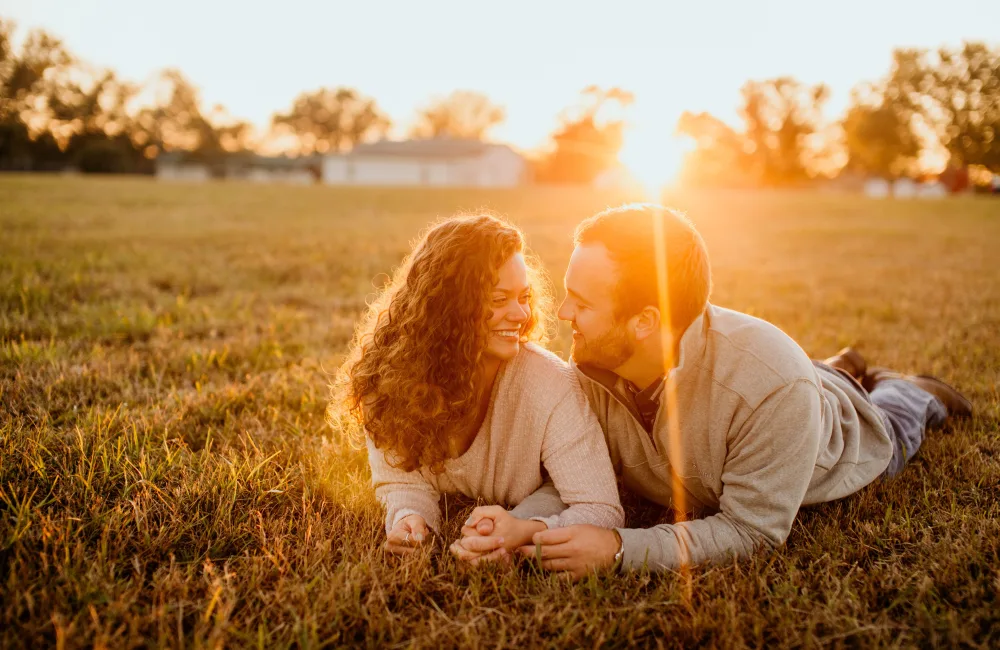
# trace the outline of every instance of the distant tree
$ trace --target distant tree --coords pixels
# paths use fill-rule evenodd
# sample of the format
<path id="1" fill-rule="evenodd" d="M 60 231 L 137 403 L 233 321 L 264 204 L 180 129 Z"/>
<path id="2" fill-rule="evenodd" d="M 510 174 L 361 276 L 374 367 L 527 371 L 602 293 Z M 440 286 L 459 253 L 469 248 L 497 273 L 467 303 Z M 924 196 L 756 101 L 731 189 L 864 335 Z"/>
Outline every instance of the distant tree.
<path id="1" fill-rule="evenodd" d="M 46 106 L 46 96 L 52 88 L 46 73 L 63 70 L 73 63 L 73 58 L 58 39 L 40 30 L 30 31 L 19 51 L 15 51 L 13 40 L 15 28 L 12 22 L 0 20 L 0 169 L 30 170 L 35 169 L 58 169 L 65 165 L 65 156 L 46 129 L 29 128 L 29 121 L 34 124 L 34 117 Z"/>
<path id="2" fill-rule="evenodd" d="M 825 85 L 809 86 L 787 77 L 762 81 L 748 81 L 741 90 L 743 101 L 741 116 L 745 124 L 746 150 L 751 171 L 763 185 L 778 185 L 798 182 L 810 177 L 815 170 L 810 169 L 809 160 L 813 153 L 809 150 L 816 145 L 812 140 L 819 131 L 822 117 L 822 106 L 830 93 Z"/>
<path id="3" fill-rule="evenodd" d="M 26 171 L 32 169 L 34 159 L 31 139 L 26 125 L 19 121 L 1 121 L 0 126 L 0 170 L 9 170 Z"/>
<path id="4" fill-rule="evenodd" d="M 112 138 L 90 139 L 80 144 L 74 156 L 75 163 L 81 172 L 88 173 L 122 173 L 135 171 L 136 163 L 130 143 L 126 137 L 120 136 Z"/>
<path id="5" fill-rule="evenodd" d="M 411 137 L 418 138 L 444 137 L 478 139 L 483 139 L 491 128 L 505 121 L 505 109 L 495 104 L 485 95 L 470 91 L 457 91 L 445 98 L 432 100 L 431 104 L 419 110 L 416 122 L 410 132 Z"/>
<path id="6" fill-rule="evenodd" d="M 939 135 L 953 162 L 962 165 L 980 165 L 1000 174 L 1000 48 L 991 48 L 980 42 L 967 42 L 959 49 L 941 48 L 937 53 L 938 62 L 920 77 L 920 90 L 924 90 L 933 102 L 933 106 L 940 114 Z"/>
<path id="7" fill-rule="evenodd" d="M 781 185 L 801 182 L 820 172 L 831 156 L 829 137 L 822 123 L 822 106 L 829 94 L 824 85 L 809 86 L 787 77 L 747 82 L 741 89 L 743 101 L 740 113 L 744 129 L 738 130 L 707 113 L 683 113 L 675 128 L 675 134 L 694 140 L 695 148 L 686 155 L 681 174 L 683 183 L 698 185 Z"/>
<path id="8" fill-rule="evenodd" d="M 378 107 L 374 101 L 349 88 L 325 89 L 301 93 L 287 112 L 275 114 L 272 118 L 272 126 L 279 130 L 286 130 L 298 137 L 300 154 L 309 154 L 344 151 L 363 141 L 386 134 L 391 125 L 390 120 Z"/>
<path id="9" fill-rule="evenodd" d="M 950 164 L 956 167 L 979 165 L 1000 173 L 1000 48 L 992 48 L 981 42 L 966 42 L 959 48 L 942 48 L 934 52 L 924 49 L 897 48 L 893 54 L 893 68 L 886 81 L 887 95 L 893 105 L 910 116 L 917 116 L 931 127 L 950 156 Z"/>
<path id="10" fill-rule="evenodd" d="M 909 103 L 898 101 L 896 92 L 887 83 L 876 86 L 864 85 L 855 88 L 852 92 L 851 104 L 841 123 L 847 160 L 846 169 L 891 179 L 915 173 L 915 169 L 922 147 L 921 139 L 914 130 L 913 112 Z"/>
<path id="11" fill-rule="evenodd" d="M 46 73 L 52 70 L 65 69 L 75 61 L 60 40 L 41 30 L 32 30 L 27 36 L 18 53 L 13 48 L 14 23 L 0 19 L 0 121 L 8 121 L 12 119 L 24 119 L 22 113 L 35 108 L 40 95 L 46 92 Z"/>
<path id="12" fill-rule="evenodd" d="M 50 132 L 46 131 L 33 136 L 31 143 L 31 156 L 32 160 L 30 169 L 37 171 L 56 171 L 64 169 L 71 164 L 71 161 Z"/>
<path id="13" fill-rule="evenodd" d="M 229 153 L 244 152 L 254 147 L 254 130 L 251 124 L 232 116 L 225 107 L 217 103 L 207 117 L 207 121 L 214 129 L 217 148 Z"/>
<path id="14" fill-rule="evenodd" d="M 134 121 L 128 110 L 128 104 L 138 91 L 136 86 L 121 80 L 110 70 L 91 70 L 78 66 L 58 78 L 49 90 L 46 98 L 44 116 L 48 131 L 60 145 L 68 162 L 84 171 L 115 173 L 147 171 L 149 166 L 142 153 L 142 149 L 133 142 Z"/>
<path id="15" fill-rule="evenodd" d="M 694 143 L 694 148 L 685 155 L 680 179 L 685 185 L 700 186 L 721 186 L 745 183 L 745 174 L 748 167 L 748 155 L 744 136 L 717 118 L 705 112 L 695 114 L 685 111 L 679 119 L 675 129 L 675 135 L 690 138 Z"/>
<path id="16" fill-rule="evenodd" d="M 131 136 L 134 143 L 143 149 L 147 157 L 152 157 L 163 151 L 184 151 L 193 158 L 207 162 L 217 162 L 228 153 L 238 151 L 245 146 L 250 127 L 244 122 L 229 118 L 222 107 L 216 106 L 208 116 L 203 110 L 199 91 L 178 70 L 165 70 L 156 79 L 152 88 L 155 98 L 154 103 L 139 110 L 132 123 Z"/>
<path id="17" fill-rule="evenodd" d="M 561 125 L 552 136 L 554 149 L 538 163 L 536 178 L 539 182 L 561 183 L 592 183 L 599 174 L 615 165 L 622 145 L 625 122 L 623 112 L 634 100 L 633 94 L 619 88 L 602 89 L 595 86 L 589 86 L 582 91 L 580 104 L 561 115 Z"/>
<path id="18" fill-rule="evenodd" d="M 40 31 L 30 32 L 18 51 L 12 46 L 13 24 L 0 20 L 0 169 L 59 169 L 74 165 L 86 171 L 112 172 L 151 171 L 150 159 L 163 150 L 182 150 L 204 160 L 217 161 L 226 153 L 247 147 L 250 125 L 228 117 L 220 106 L 207 116 L 202 110 L 198 90 L 177 71 L 167 70 L 160 74 L 150 89 L 155 99 L 137 112 L 130 108 L 140 89 L 122 80 L 113 71 L 92 69 L 74 59 L 58 39 Z"/>

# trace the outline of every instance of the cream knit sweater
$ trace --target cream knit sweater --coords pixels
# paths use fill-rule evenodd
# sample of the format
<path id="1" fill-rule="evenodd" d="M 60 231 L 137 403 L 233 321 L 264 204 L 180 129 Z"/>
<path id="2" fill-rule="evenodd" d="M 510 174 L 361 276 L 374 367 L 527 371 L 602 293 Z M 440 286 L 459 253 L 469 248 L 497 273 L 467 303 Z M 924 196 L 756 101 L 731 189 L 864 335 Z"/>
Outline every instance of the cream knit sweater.
<path id="1" fill-rule="evenodd" d="M 418 513 L 434 531 L 441 527 L 439 500 L 441 493 L 460 493 L 494 505 L 513 506 L 542 486 L 546 474 L 568 508 L 555 516 L 535 517 L 550 528 L 585 523 L 611 528 L 624 524 L 615 478 L 602 430 L 571 368 L 551 352 L 531 343 L 522 345 L 517 357 L 502 365 L 495 380 L 487 415 L 470 448 L 459 458 L 448 460 L 442 473 L 436 475 L 424 468 L 408 473 L 389 466 L 382 451 L 368 439 L 369 461 L 377 499 L 386 506 L 386 532 L 405 516 Z"/>

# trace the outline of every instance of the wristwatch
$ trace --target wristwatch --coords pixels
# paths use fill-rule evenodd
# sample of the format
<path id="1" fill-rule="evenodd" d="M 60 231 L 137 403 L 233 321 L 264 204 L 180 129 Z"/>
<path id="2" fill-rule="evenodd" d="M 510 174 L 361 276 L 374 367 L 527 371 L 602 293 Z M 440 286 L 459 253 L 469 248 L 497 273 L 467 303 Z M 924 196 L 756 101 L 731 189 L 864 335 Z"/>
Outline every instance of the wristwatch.
<path id="1" fill-rule="evenodd" d="M 614 562 L 613 566 L 616 570 L 620 567 L 623 559 L 624 551 L 624 543 L 622 538 L 619 532 L 615 529 L 613 529 L 615 536 L 618 540 L 620 545 L 618 550 L 614 557 Z"/>

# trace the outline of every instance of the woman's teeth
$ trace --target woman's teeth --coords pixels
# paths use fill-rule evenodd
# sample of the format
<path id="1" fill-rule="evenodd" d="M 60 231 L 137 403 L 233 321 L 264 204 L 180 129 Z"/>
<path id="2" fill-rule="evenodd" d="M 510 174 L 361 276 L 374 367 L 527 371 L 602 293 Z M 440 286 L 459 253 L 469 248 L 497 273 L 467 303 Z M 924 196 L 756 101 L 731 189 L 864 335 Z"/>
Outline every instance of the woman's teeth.
<path id="1" fill-rule="evenodd" d="M 494 330 L 494 334 L 503 338 L 516 339 L 518 336 L 520 330 Z"/>

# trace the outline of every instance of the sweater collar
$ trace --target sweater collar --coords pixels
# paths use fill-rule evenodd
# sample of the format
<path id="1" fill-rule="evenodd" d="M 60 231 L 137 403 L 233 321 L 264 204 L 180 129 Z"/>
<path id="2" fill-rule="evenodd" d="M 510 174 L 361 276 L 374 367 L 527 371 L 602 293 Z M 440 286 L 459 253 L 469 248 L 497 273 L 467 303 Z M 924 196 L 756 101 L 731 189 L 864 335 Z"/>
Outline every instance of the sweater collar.
<path id="1" fill-rule="evenodd" d="M 668 374 L 677 384 L 685 373 L 698 366 L 701 358 L 704 354 L 708 338 L 708 332 L 711 325 L 712 313 L 716 308 L 709 303 L 699 316 L 689 325 L 682 336 L 678 349 L 678 358 L 674 367 Z"/>

